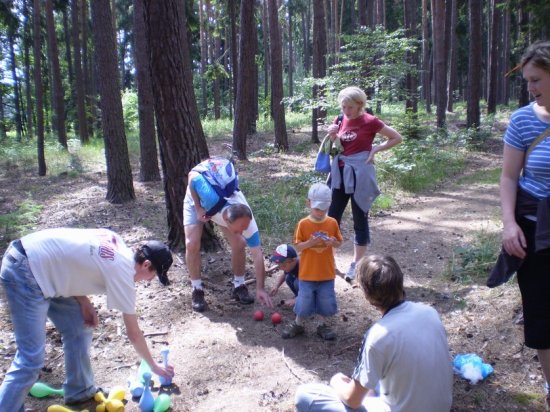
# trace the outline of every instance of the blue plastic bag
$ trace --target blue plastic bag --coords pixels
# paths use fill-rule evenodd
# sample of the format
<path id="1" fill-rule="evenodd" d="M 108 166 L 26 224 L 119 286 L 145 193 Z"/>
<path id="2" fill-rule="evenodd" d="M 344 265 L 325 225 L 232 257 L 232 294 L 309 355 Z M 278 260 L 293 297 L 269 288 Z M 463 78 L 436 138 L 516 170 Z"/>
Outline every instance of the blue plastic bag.
<path id="1" fill-rule="evenodd" d="M 316 161 L 315 164 L 315 171 L 325 173 L 329 173 L 331 170 L 331 161 L 330 156 L 329 154 L 322 151 L 319 151 L 317 155 Z"/>
<path id="2" fill-rule="evenodd" d="M 484 379 L 491 374 L 494 370 L 490 364 L 484 363 L 482 359 L 477 354 L 459 354 L 461 355 L 456 355 L 453 361 L 453 368 L 454 372 L 460 375 L 464 378 L 470 381 L 470 383 L 475 384 L 479 381 Z"/>

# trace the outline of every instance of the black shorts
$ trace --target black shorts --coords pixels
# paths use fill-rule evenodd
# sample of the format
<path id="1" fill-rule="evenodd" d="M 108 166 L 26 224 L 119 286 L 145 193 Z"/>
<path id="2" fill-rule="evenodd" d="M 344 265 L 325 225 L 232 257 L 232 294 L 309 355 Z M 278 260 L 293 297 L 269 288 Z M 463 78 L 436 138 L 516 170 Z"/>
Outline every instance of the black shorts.
<path id="1" fill-rule="evenodd" d="M 518 282 L 522 298 L 524 321 L 524 329 L 525 345 L 534 349 L 550 349 L 550 254 L 542 254 L 534 252 L 534 243 L 536 222 L 523 218 L 518 222 L 526 237 L 527 243 L 527 255 L 517 273 Z"/>

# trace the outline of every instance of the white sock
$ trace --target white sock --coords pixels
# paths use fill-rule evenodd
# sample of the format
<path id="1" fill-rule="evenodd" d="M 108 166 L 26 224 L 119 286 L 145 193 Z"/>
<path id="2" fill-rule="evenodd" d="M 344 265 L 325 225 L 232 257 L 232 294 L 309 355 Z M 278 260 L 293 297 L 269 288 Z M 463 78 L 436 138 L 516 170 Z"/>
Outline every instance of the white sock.
<path id="1" fill-rule="evenodd" d="M 200 279 L 196 279 L 198 280 L 191 280 L 191 282 L 193 289 L 195 289 L 202 290 L 203 288 L 202 280 Z"/>
<path id="2" fill-rule="evenodd" d="M 546 382 L 545 385 L 545 389 L 547 394 L 550 394 L 550 383 L 548 382 Z"/>
<path id="3" fill-rule="evenodd" d="M 296 315 L 295 322 L 296 324 L 300 326 L 304 326 L 305 320 L 303 317 L 297 316 Z"/>
<path id="4" fill-rule="evenodd" d="M 244 285 L 245 281 L 245 275 L 239 276 L 234 275 L 234 278 L 233 283 L 235 288 L 240 287 L 238 286 Z"/>

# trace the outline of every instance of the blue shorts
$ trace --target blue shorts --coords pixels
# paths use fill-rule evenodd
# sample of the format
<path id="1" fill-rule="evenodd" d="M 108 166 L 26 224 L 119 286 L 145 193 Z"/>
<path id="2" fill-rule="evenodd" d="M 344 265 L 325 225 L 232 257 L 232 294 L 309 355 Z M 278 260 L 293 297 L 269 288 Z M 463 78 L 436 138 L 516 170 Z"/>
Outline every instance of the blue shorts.
<path id="1" fill-rule="evenodd" d="M 334 288 L 335 280 L 321 281 L 307 281 L 299 280 L 299 287 L 298 294 L 294 308 L 295 314 L 300 317 L 308 317 L 316 314 L 322 316 L 334 316 L 337 312 L 337 303 Z"/>

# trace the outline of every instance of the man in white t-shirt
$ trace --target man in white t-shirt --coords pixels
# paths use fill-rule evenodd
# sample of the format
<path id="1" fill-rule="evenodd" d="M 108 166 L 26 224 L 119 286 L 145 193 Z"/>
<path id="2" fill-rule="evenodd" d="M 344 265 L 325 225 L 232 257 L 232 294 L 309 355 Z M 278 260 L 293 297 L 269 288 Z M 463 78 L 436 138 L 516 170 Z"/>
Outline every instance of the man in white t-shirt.
<path id="1" fill-rule="evenodd" d="M 232 293 L 232 297 L 241 303 L 250 304 L 254 302 L 254 298 L 249 294 L 245 281 L 245 247 L 249 247 L 256 277 L 256 297 L 264 304 L 272 308 L 271 298 L 264 288 L 265 272 L 264 260 L 258 228 L 251 210 L 243 193 L 238 189 L 226 197 L 222 197 L 202 174 L 195 169 L 208 162 L 212 163 L 214 168 L 223 169 L 229 165 L 228 159 L 212 158 L 201 163 L 188 174 L 188 184 L 184 202 L 183 217 L 186 242 L 186 264 L 190 275 L 192 287 L 192 309 L 200 313 L 207 309 L 201 276 L 201 257 L 200 252 L 202 235 L 204 223 L 212 221 L 219 227 L 230 245 L 234 287 Z"/>
<path id="2" fill-rule="evenodd" d="M 159 241 L 149 241 L 138 248 L 134 254 L 119 235 L 107 229 L 85 229 L 60 228 L 37 231 L 11 243 L 3 257 L 0 277 L 10 311 L 17 348 L 14 360 L 0 387 L 0 411 L 24 411 L 24 400 L 44 364 L 44 354 L 46 337 L 45 324 L 48 316 L 62 336 L 66 378 L 63 387 L 66 404 L 77 403 L 92 398 L 96 391 L 89 355 L 92 338 L 91 328 L 98 325 L 98 316 L 87 295 L 106 294 L 108 308 L 121 311 L 126 328 L 127 335 L 139 356 L 148 363 L 155 374 L 171 379 L 174 375 L 173 366 L 166 367 L 154 361 L 137 321 L 135 306 L 135 282 L 152 280 L 157 273 L 161 284 L 168 284 L 167 272 L 172 263 L 172 256 L 168 247 Z"/>
<path id="3" fill-rule="evenodd" d="M 314 384 L 303 385 L 298 388 L 296 396 L 297 411 L 324 411 L 343 412 L 352 410 L 374 412 L 447 412 L 451 409 L 453 380 L 451 363 L 446 334 L 438 314 L 432 307 L 419 303 L 406 301 L 403 286 L 403 274 L 394 259 L 388 256 L 371 256 L 360 260 L 357 266 L 357 279 L 365 295 L 367 301 L 382 313 L 382 318 L 371 327 L 365 335 L 359 357 L 351 378 L 339 372 L 331 378 L 330 385 Z"/>

